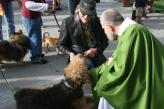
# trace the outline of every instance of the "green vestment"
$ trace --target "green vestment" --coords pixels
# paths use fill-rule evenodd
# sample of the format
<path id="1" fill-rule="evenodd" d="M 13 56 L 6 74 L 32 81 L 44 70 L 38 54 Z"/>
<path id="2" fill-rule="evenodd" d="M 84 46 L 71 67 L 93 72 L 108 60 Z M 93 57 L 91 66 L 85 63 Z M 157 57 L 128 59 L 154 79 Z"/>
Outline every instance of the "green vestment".
<path id="1" fill-rule="evenodd" d="M 106 63 L 90 71 L 91 76 L 93 80 L 93 93 L 95 98 L 103 97 L 116 109 L 164 109 L 164 45 L 157 40 L 152 33 L 151 33 L 144 27 L 138 24 L 133 24 L 128 27 L 125 30 L 119 38 L 118 46 L 112 56 L 113 60 L 110 64 Z"/>

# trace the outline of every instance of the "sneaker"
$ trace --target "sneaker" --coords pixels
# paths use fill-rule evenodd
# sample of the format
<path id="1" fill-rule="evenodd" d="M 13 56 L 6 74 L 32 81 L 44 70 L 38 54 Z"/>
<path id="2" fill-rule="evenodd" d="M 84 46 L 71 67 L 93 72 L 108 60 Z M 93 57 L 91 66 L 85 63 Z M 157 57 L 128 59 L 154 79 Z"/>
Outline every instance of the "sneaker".
<path id="1" fill-rule="evenodd" d="M 46 25 L 42 25 L 41 28 L 46 28 L 47 26 Z"/>
<path id="2" fill-rule="evenodd" d="M 45 54 L 41 54 L 41 57 L 44 58 L 45 56 Z"/>
<path id="3" fill-rule="evenodd" d="M 44 59 L 40 59 L 42 60 L 36 60 L 30 62 L 33 64 L 44 64 L 48 63 L 48 61 Z"/>
<path id="4" fill-rule="evenodd" d="M 142 17 L 146 18 L 149 18 L 147 15 Z"/>

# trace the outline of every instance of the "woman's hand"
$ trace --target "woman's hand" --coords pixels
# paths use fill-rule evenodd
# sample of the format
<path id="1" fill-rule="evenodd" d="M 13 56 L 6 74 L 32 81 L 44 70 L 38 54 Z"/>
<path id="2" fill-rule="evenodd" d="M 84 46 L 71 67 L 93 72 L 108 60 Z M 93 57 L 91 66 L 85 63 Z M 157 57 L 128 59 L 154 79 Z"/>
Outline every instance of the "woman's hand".
<path id="1" fill-rule="evenodd" d="M 75 54 L 73 53 L 68 54 L 70 55 L 70 62 L 73 61 Z"/>
<path id="2" fill-rule="evenodd" d="M 97 48 L 90 48 L 90 49 L 86 51 L 82 54 L 84 54 L 84 56 L 89 57 L 95 57 L 95 56 L 97 52 Z"/>

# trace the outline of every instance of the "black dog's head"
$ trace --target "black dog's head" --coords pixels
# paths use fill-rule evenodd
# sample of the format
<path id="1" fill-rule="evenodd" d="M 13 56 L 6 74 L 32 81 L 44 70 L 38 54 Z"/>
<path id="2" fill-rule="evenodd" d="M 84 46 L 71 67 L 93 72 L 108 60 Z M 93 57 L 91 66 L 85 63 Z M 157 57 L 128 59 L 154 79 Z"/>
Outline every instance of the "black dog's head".
<path id="1" fill-rule="evenodd" d="M 20 30 L 18 31 L 13 33 L 10 39 L 9 38 L 9 42 L 13 43 L 11 44 L 16 44 L 20 45 L 29 49 L 31 46 L 30 47 L 30 42 L 29 38 L 25 35 L 23 34 L 22 30 Z"/>

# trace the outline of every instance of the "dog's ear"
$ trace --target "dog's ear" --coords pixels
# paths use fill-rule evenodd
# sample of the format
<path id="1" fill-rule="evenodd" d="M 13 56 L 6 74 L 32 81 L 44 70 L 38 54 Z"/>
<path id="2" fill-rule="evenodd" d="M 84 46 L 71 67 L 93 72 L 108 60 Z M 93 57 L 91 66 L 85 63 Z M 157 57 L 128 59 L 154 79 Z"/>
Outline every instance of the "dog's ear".
<path id="1" fill-rule="evenodd" d="M 82 53 L 78 53 L 77 56 L 79 58 L 83 58 L 83 54 Z"/>
<path id="2" fill-rule="evenodd" d="M 17 33 L 23 34 L 22 30 L 19 30 Z"/>
<path id="3" fill-rule="evenodd" d="M 43 37 L 50 36 L 50 33 L 49 32 L 45 32 L 43 35 Z"/>
<path id="4" fill-rule="evenodd" d="M 13 32 L 11 36 L 15 35 L 16 33 L 17 32 Z"/>
<path id="5" fill-rule="evenodd" d="M 18 30 L 17 32 L 13 32 L 13 34 L 11 35 L 23 34 L 22 30 Z"/>

